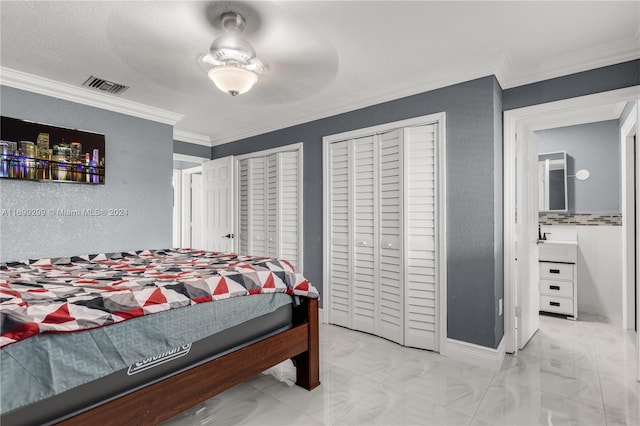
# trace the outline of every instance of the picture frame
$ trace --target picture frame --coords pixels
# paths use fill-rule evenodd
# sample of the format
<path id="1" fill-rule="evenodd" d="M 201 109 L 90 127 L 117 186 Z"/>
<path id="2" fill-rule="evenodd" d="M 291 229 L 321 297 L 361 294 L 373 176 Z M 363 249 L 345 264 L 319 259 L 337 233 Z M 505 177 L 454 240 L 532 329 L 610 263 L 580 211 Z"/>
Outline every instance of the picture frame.
<path id="1" fill-rule="evenodd" d="M 61 127 L 9 117 L 0 116 L 0 178 L 26 180 L 45 182 L 60 182 L 105 185 L 105 135 L 88 131 Z"/>

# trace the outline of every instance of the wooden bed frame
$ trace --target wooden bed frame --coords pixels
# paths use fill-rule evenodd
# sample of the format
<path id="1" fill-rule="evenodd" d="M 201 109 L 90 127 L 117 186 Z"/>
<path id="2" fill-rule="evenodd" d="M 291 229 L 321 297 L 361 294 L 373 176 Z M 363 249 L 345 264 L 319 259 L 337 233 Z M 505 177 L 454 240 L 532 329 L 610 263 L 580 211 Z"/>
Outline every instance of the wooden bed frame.
<path id="1" fill-rule="evenodd" d="M 291 358 L 296 366 L 297 376 L 296 384 L 310 391 L 319 385 L 319 342 L 318 299 L 306 298 L 302 297 L 300 306 L 294 307 L 292 328 L 228 354 L 113 400 L 109 401 L 62 421 L 59 425 L 121 425 L 125 424 L 146 425 L 158 424 L 244 381 L 281 362 Z"/>

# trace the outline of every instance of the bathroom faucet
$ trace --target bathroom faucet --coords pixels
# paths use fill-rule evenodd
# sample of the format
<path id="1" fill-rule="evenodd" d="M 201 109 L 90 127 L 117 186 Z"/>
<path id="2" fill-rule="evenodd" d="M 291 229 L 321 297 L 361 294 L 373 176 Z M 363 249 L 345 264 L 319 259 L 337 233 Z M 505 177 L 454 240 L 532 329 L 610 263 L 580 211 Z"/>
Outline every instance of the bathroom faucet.
<path id="1" fill-rule="evenodd" d="M 549 232 L 542 232 L 541 230 L 541 226 L 539 223 L 538 228 L 538 241 L 543 241 L 547 240 L 547 235 L 551 235 L 553 233 Z"/>

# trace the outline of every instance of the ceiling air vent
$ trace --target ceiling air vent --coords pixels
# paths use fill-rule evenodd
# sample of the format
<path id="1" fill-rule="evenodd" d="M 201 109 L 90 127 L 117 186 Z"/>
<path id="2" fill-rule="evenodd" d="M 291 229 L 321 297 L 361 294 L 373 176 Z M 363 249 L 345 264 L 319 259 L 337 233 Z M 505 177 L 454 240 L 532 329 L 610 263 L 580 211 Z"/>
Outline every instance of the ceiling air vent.
<path id="1" fill-rule="evenodd" d="M 128 89 L 130 87 L 121 84 L 99 78 L 97 77 L 91 76 L 82 85 L 96 90 L 108 93 L 115 94 L 119 94 Z"/>

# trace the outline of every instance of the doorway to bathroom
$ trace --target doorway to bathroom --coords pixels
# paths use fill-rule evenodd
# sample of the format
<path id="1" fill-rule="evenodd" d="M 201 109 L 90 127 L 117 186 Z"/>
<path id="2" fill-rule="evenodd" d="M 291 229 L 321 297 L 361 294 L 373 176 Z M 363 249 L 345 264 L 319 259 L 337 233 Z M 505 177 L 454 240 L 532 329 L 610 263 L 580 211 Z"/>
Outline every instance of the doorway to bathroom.
<path id="1" fill-rule="evenodd" d="M 539 306 L 537 265 L 532 259 L 537 259 L 538 231 L 537 169 L 532 170 L 537 164 L 537 148 L 533 131 L 541 129 L 566 126 L 603 120 L 602 112 L 613 105 L 628 105 L 628 101 L 636 104 L 629 122 L 638 123 L 637 93 L 639 87 L 635 87 L 507 111 L 504 116 L 504 215 L 505 337 L 507 351 L 512 353 L 523 347 L 536 332 Z M 635 277 L 639 262 L 635 247 L 637 239 L 635 230 L 630 230 L 634 221 L 628 220 L 637 216 L 637 212 L 629 213 L 634 199 L 638 197 L 638 188 L 629 189 L 628 181 L 634 182 L 629 174 L 633 171 L 621 161 L 622 173 L 623 225 L 620 247 L 615 247 L 622 255 L 624 265 L 618 273 L 622 282 L 623 325 L 630 330 L 637 329 L 637 319 L 638 293 L 636 289 Z M 619 132 L 631 141 L 620 148 L 633 147 L 636 125 L 626 124 L 626 119 Z M 620 149 L 621 157 L 627 160 L 625 149 Z M 640 355 L 636 361 L 640 368 Z M 615 119 L 621 118 L 619 110 Z M 633 191 L 633 197 L 629 196 L 628 191 Z"/>

